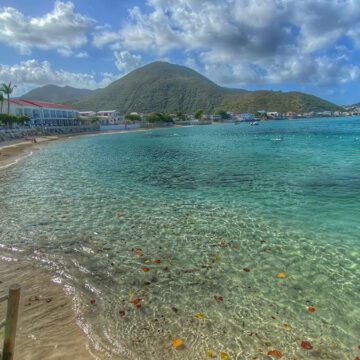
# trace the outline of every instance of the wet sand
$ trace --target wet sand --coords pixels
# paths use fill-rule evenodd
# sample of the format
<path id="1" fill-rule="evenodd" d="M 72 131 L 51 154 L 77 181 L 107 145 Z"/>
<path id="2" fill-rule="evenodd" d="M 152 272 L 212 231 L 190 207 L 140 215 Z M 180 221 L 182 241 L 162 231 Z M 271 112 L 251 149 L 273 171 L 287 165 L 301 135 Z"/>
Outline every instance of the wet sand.
<path id="1" fill-rule="evenodd" d="M 76 315 L 74 309 L 74 301 L 70 289 L 66 290 L 62 285 L 51 281 L 51 276 L 44 269 L 40 269 L 35 265 L 25 261 L 14 261 L 8 262 L 0 259 L 0 296 L 6 294 L 10 285 L 16 283 L 22 285 L 18 329 L 16 338 L 15 359 L 27 360 L 44 359 L 50 360 L 61 359 L 76 359 L 80 360 L 97 359 L 92 353 L 89 340 L 81 329 L 81 320 Z M 6 303 L 0 303 L 0 320 L 5 319 Z M 1 348 L 3 341 L 4 329 L 0 333 Z"/>
<path id="2" fill-rule="evenodd" d="M 86 335 L 87 329 L 82 320 L 75 312 L 76 304 L 72 295 L 72 289 L 63 284 L 59 284 L 53 281 L 51 273 L 37 264 L 30 261 L 7 258 L 0 247 L 0 296 L 7 294 L 8 289 L 11 284 L 17 283 L 22 286 L 20 309 L 16 346 L 15 359 L 28 360 L 34 360 L 45 359 L 49 360 L 66 359 L 82 360 L 95 359 L 110 359 L 108 354 L 97 351 L 91 342 L 91 336 Z M 74 138 L 80 136 L 92 136 L 140 131 L 146 131 L 154 129 L 139 129 L 68 135 L 36 137 L 37 143 L 33 143 L 29 140 L 21 140 L 0 143 L 0 171 L 15 164 L 40 149 L 40 147 L 52 141 L 63 139 Z M 6 313 L 6 303 L 0 303 L 0 320 L 4 320 Z M 4 329 L 0 329 L 0 352 L 2 348 Z"/>
<path id="3" fill-rule="evenodd" d="M 23 140 L 11 142 L 6 142 L 0 143 L 0 169 L 5 168 L 12 165 L 16 163 L 27 156 L 28 156 L 34 151 L 38 150 L 40 145 L 47 143 L 51 141 L 57 140 L 61 137 L 57 136 L 44 136 L 36 138 L 37 143 L 32 143 L 31 140 Z"/>
<path id="4" fill-rule="evenodd" d="M 156 129 L 154 128 L 148 129 L 140 128 L 138 129 L 119 130 L 105 131 L 91 132 L 75 134 L 68 134 L 53 136 L 42 136 L 36 137 L 37 144 L 32 143 L 31 139 L 23 139 L 5 142 L 0 142 L 0 170 L 7 167 L 11 166 L 30 155 L 35 151 L 39 150 L 41 146 L 52 141 L 64 139 L 75 138 L 85 136 L 89 136 L 108 135 L 116 133 L 124 133 L 131 132 L 148 131 Z"/>

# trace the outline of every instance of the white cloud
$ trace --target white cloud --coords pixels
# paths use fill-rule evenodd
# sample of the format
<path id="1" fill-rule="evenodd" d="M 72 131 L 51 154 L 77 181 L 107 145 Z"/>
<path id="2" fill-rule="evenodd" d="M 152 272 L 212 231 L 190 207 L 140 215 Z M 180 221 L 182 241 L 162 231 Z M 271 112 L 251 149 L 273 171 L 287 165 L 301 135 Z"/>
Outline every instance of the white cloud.
<path id="1" fill-rule="evenodd" d="M 83 51 L 78 53 L 74 56 L 77 58 L 88 58 L 88 53 L 85 51 Z"/>
<path id="2" fill-rule="evenodd" d="M 53 84 L 61 86 L 69 85 L 78 88 L 84 88 L 93 89 L 106 86 L 111 82 L 115 80 L 118 76 L 108 73 L 103 73 L 101 80 L 97 81 L 94 75 L 92 74 L 69 72 L 62 70 L 57 70 L 53 69 L 48 61 L 39 62 L 36 60 L 29 60 L 13 65 L 0 65 L 0 82 L 8 82 L 10 81 L 18 86 L 16 96 L 21 94 L 22 89 L 29 89 L 38 86 Z"/>
<path id="3" fill-rule="evenodd" d="M 107 31 L 109 30 L 105 30 L 94 34 L 93 41 L 93 45 L 98 48 L 102 48 L 107 45 L 112 44 L 119 41 L 120 37 L 120 34 L 115 32 Z"/>
<path id="4" fill-rule="evenodd" d="M 82 48 L 88 41 L 88 34 L 92 34 L 92 45 L 99 49 L 105 48 L 113 54 L 116 66 L 122 75 L 144 64 L 144 58 L 165 58 L 174 50 L 183 53 L 185 63 L 224 85 L 271 84 L 289 83 L 312 84 L 330 84 L 351 82 L 360 79 L 359 67 L 354 64 L 355 53 L 360 47 L 360 0 L 148 0 L 144 9 L 136 6 L 129 10 L 129 18 L 121 28 L 113 29 L 108 25 L 96 26 L 95 21 L 84 15 L 75 12 L 75 5 L 71 2 L 56 2 L 53 11 L 40 17 L 27 17 L 13 7 L 0 8 L 0 40 L 24 53 L 30 52 L 32 48 L 51 49 L 66 57 L 85 58 L 90 55 Z M 117 76 L 102 74 L 102 80 L 96 82 L 94 75 L 70 73 L 52 70 L 49 63 L 37 63 L 33 72 L 37 75 L 47 73 L 59 81 L 65 81 L 67 74 L 70 82 L 74 83 L 77 75 L 80 82 L 92 88 L 104 84 Z M 9 68 L 24 67 L 25 62 Z"/>
<path id="5" fill-rule="evenodd" d="M 88 42 L 87 33 L 93 29 L 94 25 L 94 21 L 88 17 L 74 12 L 75 5 L 71 2 L 66 2 L 56 1 L 52 12 L 48 13 L 41 17 L 27 17 L 15 8 L 9 7 L 0 8 L 0 41 L 5 43 L 10 46 L 18 49 L 22 54 L 29 54 L 32 48 L 47 49 L 55 49 L 60 53 L 68 56 L 72 49 L 81 47 Z"/>
<path id="6" fill-rule="evenodd" d="M 338 83 L 342 84 L 354 81 L 360 79 L 360 68 L 355 65 L 349 64 L 340 57 L 320 56 L 312 56 L 295 52 L 294 54 L 289 53 L 286 57 L 282 56 L 275 56 L 270 60 L 264 60 L 260 59 L 255 62 L 219 62 L 218 59 L 207 58 L 208 54 L 203 54 L 203 72 L 209 77 L 215 81 L 224 84 L 233 85 L 260 84 L 272 84 L 293 83 L 312 84 L 320 86 Z"/>
<path id="7" fill-rule="evenodd" d="M 94 44 L 99 47 L 108 46 L 129 51 L 150 53 L 162 56 L 174 50 L 180 50 L 184 52 L 187 64 L 202 70 L 205 74 L 226 84 L 265 83 L 295 82 L 320 84 L 353 81 L 359 78 L 358 67 L 351 64 L 351 56 L 342 54 L 338 49 L 344 36 L 349 39 L 360 49 L 360 8 L 358 0 L 229 0 L 148 0 L 149 7 L 145 11 L 136 6 L 130 10 L 130 20 L 117 31 L 105 30 L 94 39 Z"/>
<path id="8" fill-rule="evenodd" d="M 99 82 L 98 83 L 98 87 L 103 88 L 110 84 L 111 83 L 119 79 L 120 77 L 120 75 L 118 74 L 108 73 L 110 72 L 105 72 L 100 74 L 102 78 L 103 79 Z"/>
<path id="9" fill-rule="evenodd" d="M 117 67 L 120 71 L 121 73 L 125 74 L 139 67 L 143 64 L 141 56 L 132 54 L 130 52 L 123 50 L 125 51 L 116 51 L 114 52 L 115 58 L 116 59 L 115 63 Z"/>
<path id="10" fill-rule="evenodd" d="M 72 49 L 64 47 L 65 48 L 61 48 L 57 49 L 57 52 L 61 55 L 65 57 L 71 57 L 73 54 L 74 53 Z"/>

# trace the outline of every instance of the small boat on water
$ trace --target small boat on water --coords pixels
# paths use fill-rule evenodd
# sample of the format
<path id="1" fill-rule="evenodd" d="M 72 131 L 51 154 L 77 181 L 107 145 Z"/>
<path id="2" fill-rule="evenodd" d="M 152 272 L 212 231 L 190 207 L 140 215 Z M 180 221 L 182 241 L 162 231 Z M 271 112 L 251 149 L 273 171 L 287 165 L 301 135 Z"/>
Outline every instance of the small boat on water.
<path id="1" fill-rule="evenodd" d="M 277 141 L 275 142 L 283 141 L 283 137 L 282 136 L 278 138 L 272 138 L 271 141 Z"/>
<path id="2" fill-rule="evenodd" d="M 253 121 L 255 122 L 251 122 L 250 125 L 252 126 L 259 125 L 259 121 Z"/>

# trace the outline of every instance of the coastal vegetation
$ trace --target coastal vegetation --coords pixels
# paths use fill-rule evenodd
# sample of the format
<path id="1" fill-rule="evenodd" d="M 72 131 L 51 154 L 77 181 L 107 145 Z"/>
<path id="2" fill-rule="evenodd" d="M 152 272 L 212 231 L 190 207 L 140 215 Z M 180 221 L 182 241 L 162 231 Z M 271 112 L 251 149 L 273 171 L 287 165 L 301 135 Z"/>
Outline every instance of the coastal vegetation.
<path id="1" fill-rule="evenodd" d="M 146 116 L 146 121 L 152 123 L 156 122 L 173 123 L 173 118 L 170 114 L 157 112 L 154 112 Z"/>
<path id="2" fill-rule="evenodd" d="M 2 114 L 3 110 L 3 104 L 5 99 L 3 94 L 0 90 L 0 114 Z"/>
<path id="3" fill-rule="evenodd" d="M 216 115 L 220 116 L 221 120 L 227 120 L 231 118 L 231 115 L 226 111 L 222 109 L 219 109 L 214 112 L 214 115 Z"/>
<path id="4" fill-rule="evenodd" d="M 140 121 L 141 119 L 140 115 L 136 114 L 126 114 L 125 116 L 125 120 L 129 122 L 128 123 L 136 121 Z"/>
<path id="5" fill-rule="evenodd" d="M 199 110 L 195 112 L 194 117 L 194 118 L 199 120 L 199 118 L 200 120 L 204 112 L 203 110 Z"/>
<path id="6" fill-rule="evenodd" d="M 16 86 L 17 85 L 13 85 L 10 81 L 7 85 L 7 83 L 2 83 L 0 87 L 0 92 L 7 96 L 7 114 L 10 114 L 10 96 L 13 92 L 13 91 Z"/>
<path id="7" fill-rule="evenodd" d="M 0 125 L 7 127 L 12 128 L 14 124 L 22 125 L 30 120 L 30 118 L 26 116 L 18 116 L 6 114 L 0 114 Z"/>

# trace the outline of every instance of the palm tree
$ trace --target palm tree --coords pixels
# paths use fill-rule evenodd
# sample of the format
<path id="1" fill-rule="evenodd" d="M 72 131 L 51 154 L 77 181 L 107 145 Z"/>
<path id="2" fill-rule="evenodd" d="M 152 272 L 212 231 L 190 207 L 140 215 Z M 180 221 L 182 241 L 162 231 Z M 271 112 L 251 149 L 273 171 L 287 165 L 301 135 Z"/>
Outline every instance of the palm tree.
<path id="1" fill-rule="evenodd" d="M 9 84 L 3 83 L 2 84 L 0 88 L 0 91 L 7 95 L 8 109 L 7 113 L 10 114 L 10 95 L 11 95 L 13 91 L 16 86 L 17 85 L 12 85 L 10 81 Z"/>
<path id="2" fill-rule="evenodd" d="M 0 92 L 0 114 L 2 114 L 3 107 L 3 103 L 5 99 L 4 100 L 4 96 L 2 92 Z"/>

